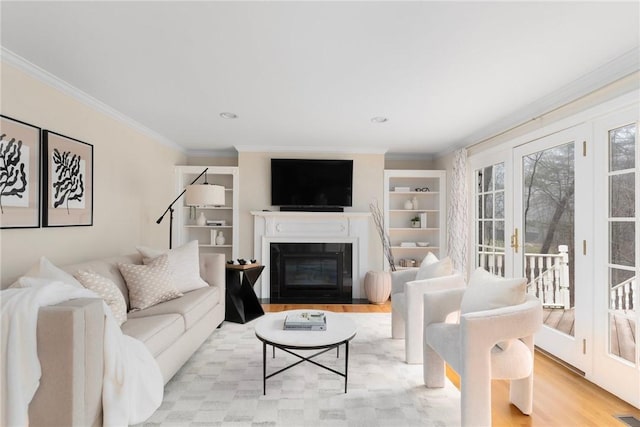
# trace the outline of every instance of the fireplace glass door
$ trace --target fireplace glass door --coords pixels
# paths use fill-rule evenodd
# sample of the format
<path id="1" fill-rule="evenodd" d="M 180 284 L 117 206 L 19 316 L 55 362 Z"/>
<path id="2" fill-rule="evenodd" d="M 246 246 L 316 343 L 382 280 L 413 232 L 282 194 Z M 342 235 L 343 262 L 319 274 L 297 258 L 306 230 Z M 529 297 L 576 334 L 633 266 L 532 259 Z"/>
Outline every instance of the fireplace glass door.
<path id="1" fill-rule="evenodd" d="M 271 243 L 271 301 L 296 302 L 312 303 L 317 302 L 345 302 L 351 300 L 352 284 L 352 253 L 351 244 L 337 243 Z"/>

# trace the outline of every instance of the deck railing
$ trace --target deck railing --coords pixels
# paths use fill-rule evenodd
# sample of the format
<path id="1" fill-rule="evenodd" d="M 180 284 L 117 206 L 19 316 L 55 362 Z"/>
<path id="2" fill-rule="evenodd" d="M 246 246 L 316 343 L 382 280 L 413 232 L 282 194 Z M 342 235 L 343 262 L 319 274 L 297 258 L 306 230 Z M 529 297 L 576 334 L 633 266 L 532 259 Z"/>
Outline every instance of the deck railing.
<path id="1" fill-rule="evenodd" d="M 493 274 L 504 278 L 504 253 L 488 252 L 483 251 L 479 251 L 478 255 L 479 257 L 479 266 Z"/>
<path id="2" fill-rule="evenodd" d="M 528 281 L 527 292 L 536 296 L 541 300 L 544 307 L 570 309 L 569 270 L 568 245 L 559 245 L 557 254 L 524 253 L 524 270 Z M 479 252 L 479 266 L 498 276 L 504 276 L 504 253 L 486 252 Z"/>
<path id="3" fill-rule="evenodd" d="M 614 310 L 634 310 L 634 297 L 637 290 L 637 283 L 636 276 L 634 276 L 612 287 L 610 293 L 610 308 Z"/>

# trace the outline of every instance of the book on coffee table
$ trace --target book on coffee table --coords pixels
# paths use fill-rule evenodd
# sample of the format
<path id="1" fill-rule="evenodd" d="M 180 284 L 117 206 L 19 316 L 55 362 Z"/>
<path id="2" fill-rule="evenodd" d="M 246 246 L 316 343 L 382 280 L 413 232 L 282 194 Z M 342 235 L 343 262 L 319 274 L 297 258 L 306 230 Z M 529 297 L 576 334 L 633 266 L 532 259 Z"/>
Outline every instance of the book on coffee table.
<path id="1" fill-rule="evenodd" d="M 287 315 L 284 322 L 284 330 L 298 330 L 321 331 L 326 330 L 326 317 L 324 312 L 301 312 Z"/>

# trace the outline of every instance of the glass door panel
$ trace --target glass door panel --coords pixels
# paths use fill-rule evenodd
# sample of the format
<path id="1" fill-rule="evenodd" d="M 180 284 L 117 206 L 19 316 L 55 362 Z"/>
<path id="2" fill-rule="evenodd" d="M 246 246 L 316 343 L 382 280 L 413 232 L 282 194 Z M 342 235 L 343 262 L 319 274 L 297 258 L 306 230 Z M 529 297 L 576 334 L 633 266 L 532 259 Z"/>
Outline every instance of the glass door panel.
<path id="1" fill-rule="evenodd" d="M 527 278 L 527 292 L 538 297 L 543 305 L 543 327 L 536 336 L 536 345 L 584 372 L 589 369 L 587 346 L 591 336 L 591 300 L 589 283 L 593 280 L 593 263 L 588 261 L 584 251 L 587 243 L 592 237 L 592 214 L 591 207 L 593 170 L 583 150 L 587 126 L 578 126 L 522 145 L 514 149 L 514 228 L 510 247 L 514 252 L 514 272 Z"/>
<path id="2" fill-rule="evenodd" d="M 597 197 L 596 210 L 598 214 L 596 222 L 597 237 L 595 259 L 598 263 L 595 277 L 594 332 L 594 360 L 593 381 L 604 388 L 635 406 L 640 408 L 640 351 L 638 347 L 640 314 L 638 308 L 640 301 L 637 276 L 639 271 L 640 257 L 637 249 L 640 241 L 638 234 L 640 202 L 638 198 L 640 182 L 640 155 L 637 142 L 638 120 L 637 108 L 630 109 L 613 114 L 596 122 L 594 129 L 597 150 L 596 173 L 600 180 L 596 189 Z"/>
<path id="3" fill-rule="evenodd" d="M 609 130 L 608 135 L 609 158 L 608 183 L 609 209 L 608 215 L 609 243 L 608 275 L 609 317 L 608 315 L 609 331 L 608 353 L 635 365 L 638 361 L 636 335 L 637 317 L 636 296 L 637 290 L 636 237 L 636 179 L 636 123 L 628 125 Z"/>
<path id="4" fill-rule="evenodd" d="M 522 237 L 524 274 L 529 280 L 529 292 L 541 299 L 545 308 L 545 324 L 573 337 L 574 329 L 573 297 L 574 293 L 574 226 L 575 192 L 574 141 L 526 155 L 522 158 L 523 176 L 523 213 L 524 217 Z"/>
<path id="5" fill-rule="evenodd" d="M 505 276 L 505 180 L 505 163 L 502 162 L 476 169 L 475 196 L 476 201 L 475 222 L 477 233 L 477 239 L 475 247 L 475 253 L 476 267 L 482 267 L 494 274 L 501 276 Z"/>

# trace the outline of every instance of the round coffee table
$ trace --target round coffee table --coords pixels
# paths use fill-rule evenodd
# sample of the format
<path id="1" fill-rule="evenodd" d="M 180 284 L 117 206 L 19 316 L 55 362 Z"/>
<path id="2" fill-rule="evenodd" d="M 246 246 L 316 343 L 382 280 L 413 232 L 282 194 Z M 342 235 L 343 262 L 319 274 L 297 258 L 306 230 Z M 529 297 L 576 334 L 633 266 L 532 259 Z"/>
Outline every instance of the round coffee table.
<path id="1" fill-rule="evenodd" d="M 305 361 L 325 369 L 345 378 L 345 394 L 347 390 L 347 382 L 349 347 L 349 341 L 355 337 L 357 328 L 355 322 L 344 314 L 323 311 L 326 317 L 326 330 L 320 331 L 296 330 L 284 330 L 284 321 L 287 315 L 299 312 L 318 312 L 322 310 L 294 310 L 274 313 L 268 313 L 256 322 L 255 331 L 257 338 L 263 342 L 263 392 L 266 396 L 266 380 Z M 267 366 L 266 357 L 267 345 L 271 345 L 273 349 L 273 355 L 275 359 L 275 347 L 280 349 L 301 359 L 300 360 L 267 376 L 266 370 Z M 344 373 L 323 365 L 311 359 L 336 348 L 339 356 L 339 346 L 345 344 L 345 368 Z M 321 350 L 307 357 L 296 353 L 291 350 Z"/>

